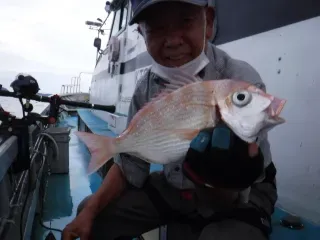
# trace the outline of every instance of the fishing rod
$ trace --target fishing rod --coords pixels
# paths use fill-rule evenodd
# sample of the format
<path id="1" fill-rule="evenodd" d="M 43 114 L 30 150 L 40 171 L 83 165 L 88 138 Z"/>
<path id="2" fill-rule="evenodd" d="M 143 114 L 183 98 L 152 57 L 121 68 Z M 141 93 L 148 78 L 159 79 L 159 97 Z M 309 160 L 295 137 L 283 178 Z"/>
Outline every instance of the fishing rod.
<path id="1" fill-rule="evenodd" d="M 34 100 L 40 102 L 44 102 L 52 104 L 61 105 L 66 105 L 70 106 L 86 108 L 99 110 L 106 111 L 111 113 L 115 113 L 115 106 L 110 106 L 95 104 L 86 103 L 82 102 L 74 101 L 63 100 L 60 96 L 56 94 L 50 97 L 39 95 L 37 95 L 38 90 L 40 90 L 36 81 L 33 77 L 29 75 L 27 76 L 19 75 L 17 79 L 10 85 L 14 90 L 14 92 L 11 92 L 5 89 L 4 90 L 0 84 L 0 96 L 7 97 L 11 97 L 20 99 L 23 98 L 29 100 Z"/>
<path id="2" fill-rule="evenodd" d="M 40 95 L 37 94 L 40 89 L 37 80 L 30 75 L 25 75 L 19 74 L 16 78 L 10 85 L 13 89 L 13 93 L 4 88 L 0 85 L 0 96 L 7 97 L 18 98 L 22 106 L 23 118 L 19 119 L 2 109 L 0 111 L 0 120 L 2 123 L 0 126 L 0 134 L 6 134 L 3 132 L 4 128 L 7 132 L 11 132 L 16 129 L 18 131 L 25 126 L 30 125 L 38 121 L 39 121 L 45 124 L 55 124 L 59 116 L 59 110 L 61 105 L 64 105 L 106 111 L 111 113 L 115 113 L 115 106 L 109 106 L 73 101 L 63 100 L 60 96 L 56 94 L 49 97 Z M 33 108 L 32 103 L 31 105 L 30 100 L 49 103 L 49 110 L 48 116 L 42 116 L 39 114 L 32 112 Z M 22 99 L 26 99 L 26 104 L 23 103 Z M 27 113 L 27 116 L 24 114 Z"/>

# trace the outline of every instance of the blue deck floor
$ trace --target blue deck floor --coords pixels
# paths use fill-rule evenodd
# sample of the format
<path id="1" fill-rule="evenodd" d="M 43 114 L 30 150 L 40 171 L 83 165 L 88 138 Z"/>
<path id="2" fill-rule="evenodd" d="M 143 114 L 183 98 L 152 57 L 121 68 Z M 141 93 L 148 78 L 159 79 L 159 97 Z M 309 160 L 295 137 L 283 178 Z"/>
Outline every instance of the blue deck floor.
<path id="1" fill-rule="evenodd" d="M 50 176 L 44 209 L 44 222 L 46 226 L 50 226 L 50 219 L 51 221 L 51 227 L 55 228 L 62 229 L 75 217 L 77 207 L 83 198 L 97 190 L 100 185 L 102 180 L 100 176 L 95 173 L 88 177 L 86 175 L 86 168 L 90 158 L 90 154 L 87 149 L 78 139 L 74 134 L 74 131 L 77 130 L 77 117 L 71 117 L 64 120 L 64 123 L 72 127 L 70 145 L 70 153 L 69 157 L 70 161 L 69 166 L 70 171 L 69 174 L 61 175 L 54 175 Z M 304 221 L 305 227 L 303 230 L 291 230 L 280 226 L 279 221 L 286 213 L 279 209 L 276 209 L 273 218 L 273 233 L 271 239 L 274 240 L 320 240 L 320 227 Z M 43 240 L 49 231 L 41 227 L 36 220 L 35 222 L 32 240 Z M 61 236 L 59 232 L 53 232 L 58 240 Z M 95 126 L 96 131 L 100 130 L 99 124 Z M 104 129 L 105 133 L 109 132 Z"/>

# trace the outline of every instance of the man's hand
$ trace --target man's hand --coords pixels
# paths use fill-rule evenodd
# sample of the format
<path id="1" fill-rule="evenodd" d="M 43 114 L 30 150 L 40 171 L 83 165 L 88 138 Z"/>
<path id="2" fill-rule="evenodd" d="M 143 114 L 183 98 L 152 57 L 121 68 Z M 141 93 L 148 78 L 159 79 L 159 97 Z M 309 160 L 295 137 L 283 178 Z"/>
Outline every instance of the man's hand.
<path id="1" fill-rule="evenodd" d="M 124 190 L 126 186 L 125 178 L 120 168 L 117 164 L 113 164 L 103 181 L 102 185 L 99 187 L 98 191 L 85 202 L 84 206 L 76 218 L 72 222 L 67 225 L 63 231 L 62 240 L 70 240 L 77 239 L 79 236 L 81 240 L 89 240 L 91 233 L 91 229 L 95 218 L 101 210 L 105 208 L 108 204 L 110 202 L 120 195 Z"/>
<path id="2" fill-rule="evenodd" d="M 90 232 L 91 234 L 91 229 L 93 222 L 94 216 L 92 212 L 86 209 L 83 209 L 75 219 L 65 227 L 63 231 L 61 240 L 73 240 L 79 238 L 82 240 L 89 240 Z"/>
<path id="3" fill-rule="evenodd" d="M 186 175 L 188 177 L 194 182 L 201 185 L 208 185 L 219 188 L 236 189 L 244 189 L 252 185 L 262 173 L 264 166 L 264 161 L 263 156 L 256 143 L 248 144 L 235 135 L 224 123 L 219 123 L 215 128 L 207 129 L 202 131 L 195 137 L 191 143 L 184 162 L 183 168 Z"/>

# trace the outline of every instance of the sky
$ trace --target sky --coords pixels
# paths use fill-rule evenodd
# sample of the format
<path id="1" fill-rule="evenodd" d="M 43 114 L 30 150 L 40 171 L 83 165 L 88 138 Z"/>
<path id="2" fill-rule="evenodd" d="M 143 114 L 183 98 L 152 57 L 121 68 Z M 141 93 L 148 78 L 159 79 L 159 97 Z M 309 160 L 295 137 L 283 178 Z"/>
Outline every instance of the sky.
<path id="1" fill-rule="evenodd" d="M 70 82 L 71 76 L 77 76 L 81 72 L 93 72 L 95 64 L 96 50 L 93 45 L 94 38 L 97 36 L 97 31 L 90 30 L 85 24 L 86 20 L 94 21 L 98 18 L 104 20 L 107 15 L 104 9 L 105 4 L 105 0 L 29 0 L 25 1 L 21 0 L 0 0 L 0 78 L 2 73 L 10 71 L 27 72 L 44 72 L 61 76 L 59 81 L 57 81 L 54 89 L 60 89 L 61 86 L 57 87 L 57 83 L 61 84 L 66 81 Z M 45 90 L 51 90 L 54 83 L 41 79 L 37 79 L 39 84 L 43 86 Z M 105 28 L 110 28 L 110 24 L 112 19 L 110 15 Z M 104 38 L 102 48 L 106 43 L 107 33 Z"/>

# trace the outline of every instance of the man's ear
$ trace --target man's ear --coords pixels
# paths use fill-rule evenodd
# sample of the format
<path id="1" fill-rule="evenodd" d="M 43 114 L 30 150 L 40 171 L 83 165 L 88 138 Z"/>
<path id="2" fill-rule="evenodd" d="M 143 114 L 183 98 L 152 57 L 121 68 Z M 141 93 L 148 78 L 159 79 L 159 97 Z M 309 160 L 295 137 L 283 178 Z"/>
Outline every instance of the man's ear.
<path id="1" fill-rule="evenodd" d="M 140 35 L 141 33 L 141 36 L 144 36 L 143 33 L 141 24 L 138 24 L 138 26 L 137 30 Z"/>
<path id="2" fill-rule="evenodd" d="M 141 28 L 140 25 L 140 23 L 137 28 L 137 31 L 140 33 L 138 34 L 142 34 Z"/>
<path id="3" fill-rule="evenodd" d="M 146 35 L 143 33 L 145 33 L 143 29 L 145 27 L 141 25 L 143 24 L 141 24 L 139 22 L 137 30 L 138 32 L 142 37 L 143 38 L 147 48 L 148 50 L 148 45 L 146 41 Z"/>
<path id="4" fill-rule="evenodd" d="M 211 39 L 212 35 L 214 31 L 214 22 L 215 14 L 215 10 L 214 8 L 209 6 L 209 7 L 206 8 L 206 25 L 207 23 L 206 30 L 206 37 L 207 39 Z"/>

